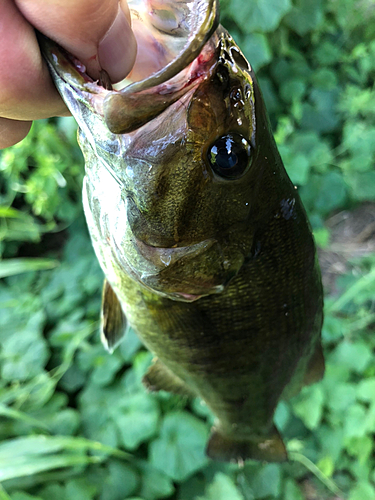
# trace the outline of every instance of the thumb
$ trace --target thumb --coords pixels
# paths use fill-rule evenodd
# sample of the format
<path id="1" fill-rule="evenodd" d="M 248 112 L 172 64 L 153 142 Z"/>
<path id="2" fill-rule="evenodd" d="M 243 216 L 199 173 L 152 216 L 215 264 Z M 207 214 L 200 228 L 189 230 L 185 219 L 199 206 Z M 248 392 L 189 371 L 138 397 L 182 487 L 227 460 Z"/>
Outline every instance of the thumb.
<path id="1" fill-rule="evenodd" d="M 80 60 L 86 67 L 87 72 L 93 79 L 98 79 L 100 70 L 104 69 L 108 74 L 113 84 L 124 78 L 133 67 L 136 55 L 136 41 L 130 25 L 130 15 L 126 0 L 15 0 L 19 9 L 27 20 L 42 33 L 54 40 Z"/>

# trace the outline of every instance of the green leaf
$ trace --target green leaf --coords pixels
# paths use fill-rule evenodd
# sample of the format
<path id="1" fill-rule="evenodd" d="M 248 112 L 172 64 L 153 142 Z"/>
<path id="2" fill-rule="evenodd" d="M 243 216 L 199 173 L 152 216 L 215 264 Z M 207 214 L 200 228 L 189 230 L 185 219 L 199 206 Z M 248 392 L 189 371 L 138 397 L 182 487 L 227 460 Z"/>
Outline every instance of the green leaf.
<path id="1" fill-rule="evenodd" d="M 24 422 L 30 426 L 36 427 L 48 432 L 49 428 L 42 422 L 37 419 L 33 418 L 26 414 L 22 412 L 9 408 L 2 404 L 0 404 L 0 416 L 11 418 L 20 421 Z"/>
<path id="2" fill-rule="evenodd" d="M 297 33 L 302 36 L 318 27 L 323 22 L 323 9 L 322 0 L 314 0 L 313 2 L 310 0 L 297 0 L 291 11 L 285 16 L 285 23 Z"/>
<path id="3" fill-rule="evenodd" d="M 336 348 L 331 355 L 330 360 L 333 363 L 342 365 L 345 369 L 359 373 L 363 373 L 366 368 L 373 358 L 372 349 L 362 341 L 356 342 L 342 341 Z"/>
<path id="4" fill-rule="evenodd" d="M 47 344 L 42 334 L 43 327 L 46 319 L 43 311 L 38 311 L 31 316 L 25 325 L 10 337 L 3 341 L 0 358 L 3 362 L 1 372 L 3 379 L 11 381 L 22 380 L 26 380 L 38 375 L 45 365 L 49 355 Z"/>
<path id="5" fill-rule="evenodd" d="M 317 466 L 325 476 L 330 477 L 333 475 L 335 469 L 334 464 L 334 463 L 331 456 L 329 455 L 328 455 L 322 458 L 321 458 L 317 464 Z"/>
<path id="6" fill-rule="evenodd" d="M 238 34 L 233 33 L 235 38 L 242 51 L 249 62 L 254 71 L 257 71 L 263 66 L 270 62 L 272 58 L 272 54 L 270 46 L 267 39 L 265 35 L 260 33 L 250 33 L 245 36 Z"/>
<path id="7" fill-rule="evenodd" d="M 15 491 L 17 492 L 12 493 L 11 500 L 43 500 L 42 498 L 38 496 L 34 496 L 24 492 L 19 491 Z M 0 495 L 0 500 L 2 500 L 1 497 Z"/>
<path id="8" fill-rule="evenodd" d="M 310 94 L 309 102 L 303 105 L 303 114 L 301 120 L 301 125 L 303 129 L 314 130 L 321 133 L 334 131 L 338 126 L 339 120 L 336 110 L 338 94 L 337 89 L 326 91 L 328 90 L 313 89 Z"/>
<path id="9" fill-rule="evenodd" d="M 159 409 L 158 404 L 154 396 L 144 393 L 126 395 L 121 402 L 118 409 L 119 412 L 116 421 L 119 428 L 122 442 L 125 448 L 132 450 L 138 447 L 140 443 L 149 439 L 155 434 L 157 429 L 159 416 Z"/>
<path id="10" fill-rule="evenodd" d="M 321 420 L 322 416 L 324 400 L 324 395 L 320 385 L 313 385 L 313 386 L 304 388 L 301 392 L 301 394 L 292 399 L 292 411 L 303 421 L 307 428 L 312 430 L 317 428 Z"/>
<path id="11" fill-rule="evenodd" d="M 110 463 L 106 471 L 105 480 L 100 498 L 100 500 L 122 500 L 135 493 L 139 484 L 139 477 L 134 468 L 128 465 L 117 461 Z"/>
<path id="12" fill-rule="evenodd" d="M 82 438 L 46 436 L 32 436 L 8 440 L 0 443 L 0 481 L 30 475 L 57 468 L 71 467 L 93 463 L 97 463 L 105 459 L 106 454 L 111 454 L 125 459 L 129 459 L 130 455 L 97 442 L 88 440 Z M 96 456 L 91 456 L 84 454 L 89 450 L 100 454 Z"/>
<path id="13" fill-rule="evenodd" d="M 42 496 L 43 500 L 48 500 L 52 499 L 57 500 L 65 500 L 66 498 L 66 492 L 64 487 L 60 484 L 56 482 L 51 482 L 45 486 L 40 492 L 39 494 Z"/>
<path id="14" fill-rule="evenodd" d="M 348 500 L 375 500 L 375 491 L 374 487 L 368 482 L 364 481 L 358 484 L 352 489 L 348 498 Z"/>
<path id="15" fill-rule="evenodd" d="M 43 500 L 63 500 L 72 499 L 93 500 L 99 489 L 86 478 L 82 477 L 83 478 L 76 478 L 66 482 L 63 486 L 57 483 L 50 482 L 47 486 L 40 491 L 40 494 L 43 498 Z"/>
<path id="16" fill-rule="evenodd" d="M 324 320 L 322 335 L 323 339 L 327 342 L 336 342 L 343 337 L 343 327 L 341 319 L 329 314 L 326 314 Z"/>
<path id="17" fill-rule="evenodd" d="M 1 206 L 0 207 L 0 218 L 24 218 L 31 219 L 29 215 L 21 211 L 11 207 Z"/>
<path id="18" fill-rule="evenodd" d="M 142 473 L 142 484 L 140 492 L 140 495 L 142 495 L 143 500 L 152 500 L 162 498 L 169 496 L 173 493 L 175 489 L 172 481 L 168 476 L 161 471 L 151 467 L 148 463 L 144 462 L 145 463 L 140 464 L 140 469 Z"/>
<path id="19" fill-rule="evenodd" d="M 261 499 L 270 497 L 278 497 L 281 492 L 281 472 L 280 465 L 276 464 L 268 464 L 263 466 L 250 478 L 249 476 L 249 483 L 251 486 L 253 494 L 256 499 Z"/>
<path id="20" fill-rule="evenodd" d="M 293 184 L 300 186 L 306 184 L 308 180 L 309 176 L 309 169 L 310 167 L 308 159 L 304 155 L 300 154 L 296 154 L 291 148 L 285 145 L 281 145 L 279 148 L 279 151 L 282 157 L 285 167 L 290 178 Z"/>
<path id="21" fill-rule="evenodd" d="M 316 432 L 316 436 L 319 441 L 320 447 L 324 456 L 330 456 L 333 462 L 337 462 L 344 447 L 344 433 L 341 425 L 339 426 L 337 425 L 333 428 L 329 426 L 322 424 Z"/>
<path id="22" fill-rule="evenodd" d="M 350 153 L 350 159 L 346 168 L 358 174 L 366 172 L 371 173 L 373 170 L 375 155 L 375 126 L 370 126 L 363 120 L 357 118 L 355 121 L 350 120 L 344 125 L 343 134 L 342 148 Z M 359 199 L 364 199 L 363 197 Z"/>
<path id="23" fill-rule="evenodd" d="M 112 355 L 105 351 L 101 343 L 80 352 L 78 356 L 80 368 L 85 371 L 93 369 L 91 380 L 94 384 L 102 386 L 108 385 L 114 378 L 117 372 L 122 366 L 123 362 L 118 352 L 116 352 Z"/>
<path id="24" fill-rule="evenodd" d="M 301 490 L 297 484 L 293 479 L 288 479 L 285 481 L 284 492 L 284 496 L 285 500 L 305 500 L 305 499 L 301 491 Z"/>
<path id="25" fill-rule="evenodd" d="M 327 396 L 327 403 L 330 408 L 335 412 L 343 412 L 355 402 L 356 398 L 356 385 L 347 383 L 342 383 L 331 386 Z"/>
<path id="26" fill-rule="evenodd" d="M 164 472 L 171 478 L 177 481 L 181 481 L 185 479 L 194 472 L 202 468 L 207 464 L 208 460 L 204 453 L 208 432 L 207 428 L 201 421 L 189 414 L 184 412 L 172 412 L 167 414 L 162 424 L 160 433 L 160 437 L 150 444 L 150 463 L 156 468 Z"/>
<path id="27" fill-rule="evenodd" d="M 87 437 L 94 439 L 99 440 L 107 445 L 115 447 L 119 445 L 120 441 L 119 430 L 116 419 L 121 413 L 119 408 L 122 400 L 126 395 L 122 387 L 118 384 L 107 388 L 101 388 L 94 384 L 90 383 L 81 392 L 79 398 L 79 408 L 82 418 L 84 432 Z"/>
<path id="28" fill-rule="evenodd" d="M 326 66 L 335 64 L 342 59 L 343 51 L 342 46 L 335 43 L 329 39 L 323 39 L 315 48 L 314 46 L 313 56 L 318 67 L 322 66 Z"/>
<path id="29" fill-rule="evenodd" d="M 375 171 L 369 171 L 367 172 L 358 172 L 348 173 L 347 178 L 353 192 L 355 199 L 359 201 L 375 201 Z"/>
<path id="30" fill-rule="evenodd" d="M 301 187 L 300 193 L 305 206 L 323 215 L 328 215 L 334 210 L 344 205 L 347 198 L 347 192 L 348 188 L 343 177 L 339 172 L 334 171 L 330 171 L 323 175 L 310 175 L 309 181 L 306 185 Z"/>
<path id="31" fill-rule="evenodd" d="M 254 31 L 263 31 L 265 32 L 274 30 L 278 25 L 282 17 L 290 10 L 291 6 L 290 0 L 256 0 L 249 2 L 241 0 L 233 0 L 231 3 L 231 14 L 233 18 L 240 26 L 244 26 L 247 33 L 251 33 Z M 246 25 L 244 22 L 246 19 Z"/>
<path id="32" fill-rule="evenodd" d="M 366 379 L 359 382 L 357 388 L 357 395 L 358 399 L 362 400 L 362 401 L 375 403 L 375 377 L 371 377 Z"/>
<path id="33" fill-rule="evenodd" d="M 365 435 L 358 437 L 354 437 L 345 440 L 346 447 L 347 453 L 355 457 L 360 463 L 364 465 L 368 463 L 369 458 L 372 453 L 373 447 L 373 441 L 372 436 Z"/>
<path id="34" fill-rule="evenodd" d="M 23 241 L 39 242 L 42 233 L 48 229 L 46 226 L 36 223 L 33 217 L 18 211 L 18 215 L 16 218 L 13 213 L 8 218 L 0 219 L 0 241 L 14 241 L 25 242 Z"/>
<path id="35" fill-rule="evenodd" d="M 95 463 L 99 460 L 85 455 L 67 454 L 63 453 L 55 456 L 41 457 L 34 457 L 32 461 L 24 457 L 14 458 L 10 464 L 9 461 L 0 461 L 0 481 L 36 474 L 44 471 L 61 468 L 70 467 L 74 467 L 78 465 L 86 465 L 90 463 Z"/>
<path id="36" fill-rule="evenodd" d="M 280 94 L 282 98 L 286 103 L 290 104 L 301 99 L 305 93 L 306 87 L 306 83 L 303 78 L 298 77 L 290 78 L 285 82 L 282 83 L 280 89 Z"/>
<path id="37" fill-rule="evenodd" d="M 363 122 L 363 117 L 372 117 L 375 113 L 375 101 L 374 96 L 375 92 L 373 88 L 365 88 L 349 84 L 346 87 L 340 97 L 338 109 L 343 112 L 346 118 L 355 118 L 344 124 L 344 130 L 345 140 L 350 139 L 350 133 L 346 133 L 351 129 L 362 128 L 365 133 L 366 129 L 373 130 L 373 127 L 368 124 Z M 364 146 L 372 148 L 372 145 L 367 145 L 363 144 L 361 137 L 358 136 L 359 141 L 361 141 Z M 373 56 L 368 57 L 373 65 Z"/>
<path id="38" fill-rule="evenodd" d="M 0 261 L 0 278 L 21 274 L 27 272 L 45 270 L 52 269 L 58 266 L 59 262 L 55 260 L 50 259 L 26 258 L 20 258 L 18 259 L 11 259 Z"/>
<path id="39" fill-rule="evenodd" d="M 314 239 L 317 246 L 318 247 L 322 249 L 329 249 L 330 233 L 328 229 L 324 227 L 324 228 L 315 229 L 313 232 Z"/>
<path id="40" fill-rule="evenodd" d="M 204 497 L 200 497 L 196 500 L 244 500 L 244 497 L 240 493 L 233 482 L 232 479 L 223 473 L 220 472 L 215 475 L 213 482 L 206 488 L 206 492 Z"/>
<path id="41" fill-rule="evenodd" d="M 274 420 L 277 427 L 280 431 L 283 431 L 286 427 L 290 419 L 291 415 L 290 406 L 284 401 L 280 401 L 277 406 L 274 416 Z"/>
<path id="42" fill-rule="evenodd" d="M 322 68 L 313 73 L 311 79 L 312 85 L 316 88 L 323 90 L 332 90 L 336 88 L 338 84 L 337 79 L 336 73 L 331 70 L 326 68 Z"/>
<path id="43" fill-rule="evenodd" d="M 360 404 L 356 404 L 347 409 L 345 414 L 344 427 L 344 432 L 345 438 L 362 437 L 365 435 L 367 428 L 366 415 L 366 411 L 364 407 Z"/>
<path id="44" fill-rule="evenodd" d="M 119 347 L 121 353 L 124 361 L 130 362 L 141 346 L 142 344 L 139 338 L 132 328 L 127 328 L 125 336 Z"/>

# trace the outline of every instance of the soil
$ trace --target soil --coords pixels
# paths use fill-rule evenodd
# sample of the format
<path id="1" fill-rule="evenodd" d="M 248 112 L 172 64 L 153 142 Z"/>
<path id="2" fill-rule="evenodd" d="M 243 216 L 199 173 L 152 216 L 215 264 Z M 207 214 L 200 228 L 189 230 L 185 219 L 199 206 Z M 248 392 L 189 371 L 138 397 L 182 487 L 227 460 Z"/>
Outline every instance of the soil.
<path id="1" fill-rule="evenodd" d="M 340 292 L 336 289 L 335 283 L 338 276 L 345 274 L 355 269 L 355 260 L 375 252 L 375 203 L 368 203 L 350 211 L 342 211 L 329 218 L 326 222 L 327 227 L 331 233 L 331 240 L 328 248 L 324 250 L 319 250 L 318 252 L 326 295 L 335 295 Z"/>

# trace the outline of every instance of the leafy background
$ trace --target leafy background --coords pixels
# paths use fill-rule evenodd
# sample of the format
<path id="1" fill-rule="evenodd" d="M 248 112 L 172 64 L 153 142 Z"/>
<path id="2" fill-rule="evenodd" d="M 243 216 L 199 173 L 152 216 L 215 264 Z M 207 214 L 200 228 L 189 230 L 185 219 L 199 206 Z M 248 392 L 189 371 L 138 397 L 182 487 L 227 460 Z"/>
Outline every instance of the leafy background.
<path id="1" fill-rule="evenodd" d="M 288 402 L 280 402 L 275 419 L 286 441 L 292 461 L 283 465 L 248 462 L 242 467 L 208 461 L 203 452 L 212 419 L 204 404 L 163 393 L 151 396 L 142 388 L 140 380 L 151 359 L 131 330 L 122 345 L 111 357 L 103 349 L 97 336 L 102 276 L 91 247 L 82 214 L 80 195 L 83 173 L 83 161 L 75 141 L 75 125 L 71 119 L 59 119 L 35 123 L 29 136 L 20 144 L 0 153 L 0 277 L 4 278 L 0 285 L 0 500 L 42 500 L 76 498 L 87 500 L 152 500 L 162 498 L 178 500 L 311 500 L 324 499 L 375 500 L 374 446 L 375 418 L 374 302 L 375 285 L 374 222 L 375 180 L 374 162 L 375 150 L 375 10 L 373 0 L 222 0 L 222 23 L 229 29 L 257 71 L 281 153 L 293 182 L 298 186 L 310 218 L 321 255 L 326 287 L 326 316 L 323 335 L 327 366 L 325 379 Z"/>

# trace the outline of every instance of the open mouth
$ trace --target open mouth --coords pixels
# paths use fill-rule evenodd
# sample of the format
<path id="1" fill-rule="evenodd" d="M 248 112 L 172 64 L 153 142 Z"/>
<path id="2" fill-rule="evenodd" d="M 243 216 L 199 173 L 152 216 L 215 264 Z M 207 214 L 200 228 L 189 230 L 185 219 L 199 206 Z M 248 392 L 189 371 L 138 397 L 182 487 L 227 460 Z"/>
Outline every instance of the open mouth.
<path id="1" fill-rule="evenodd" d="M 39 39 L 42 50 L 58 87 L 68 107 L 72 98 L 61 86 L 71 86 L 74 90 L 74 98 L 86 103 L 90 110 L 104 117 L 105 122 L 111 133 L 122 134 L 135 130 L 154 117 L 179 99 L 192 88 L 206 78 L 214 59 L 215 47 L 207 42 L 218 26 L 218 0 L 200 0 L 172 2 L 165 0 L 130 0 L 129 5 L 136 36 L 142 49 L 140 53 L 148 50 L 155 53 L 155 63 L 145 72 L 141 54 L 127 78 L 113 88 L 105 73 L 99 82 L 95 82 L 87 75 L 85 66 L 78 60 L 53 42 L 40 35 Z M 73 115 L 77 118 L 76 113 L 71 109 Z"/>

